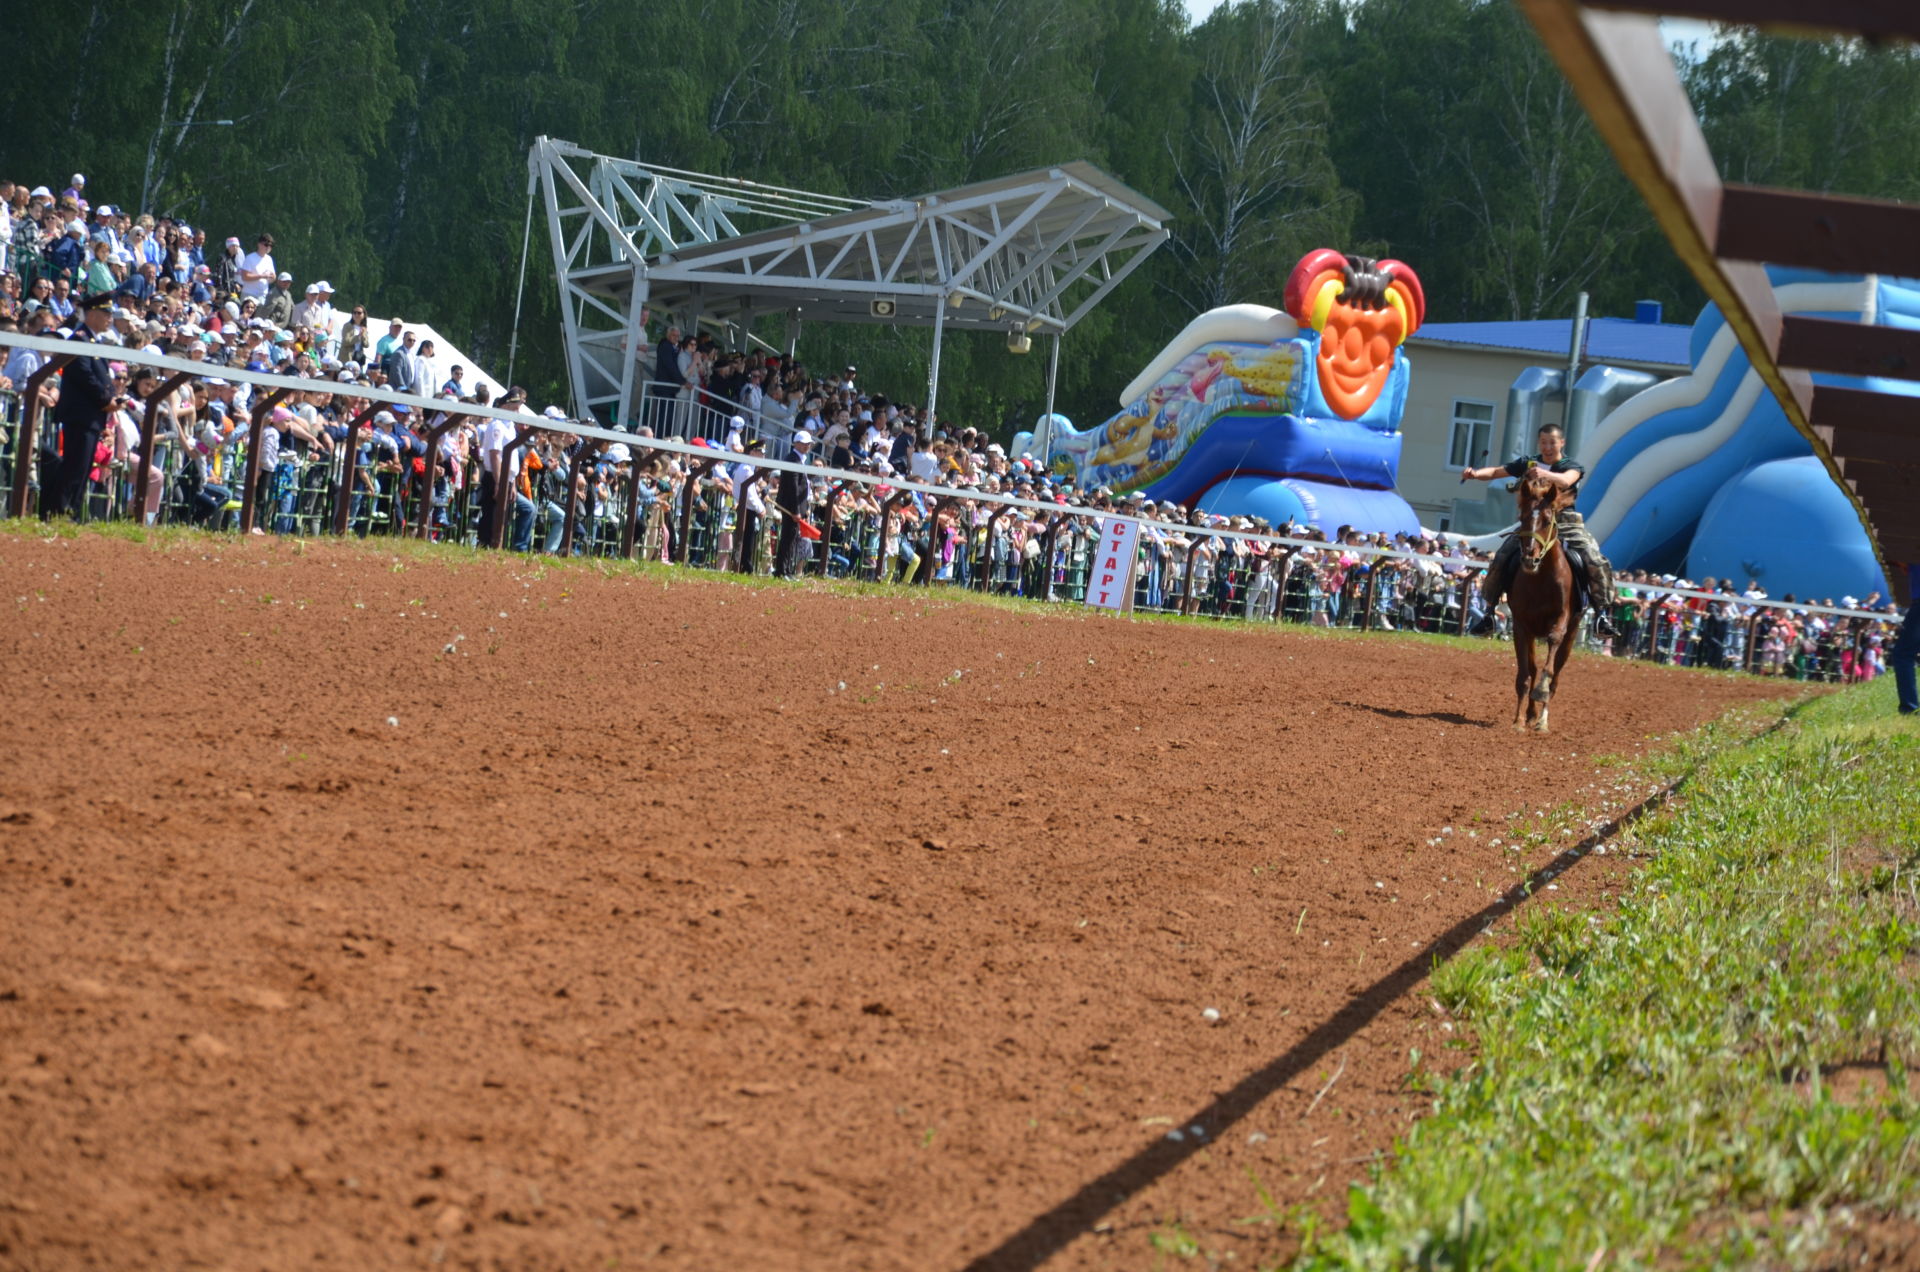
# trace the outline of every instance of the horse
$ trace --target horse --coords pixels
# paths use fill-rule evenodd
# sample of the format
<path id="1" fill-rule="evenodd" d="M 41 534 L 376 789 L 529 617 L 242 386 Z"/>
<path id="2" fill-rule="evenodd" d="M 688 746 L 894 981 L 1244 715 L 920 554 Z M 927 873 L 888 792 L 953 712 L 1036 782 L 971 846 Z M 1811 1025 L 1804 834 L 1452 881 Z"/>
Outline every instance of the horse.
<path id="1" fill-rule="evenodd" d="M 1535 474 L 1518 482 L 1519 528 L 1524 544 L 1519 570 L 1507 592 L 1512 621 L 1512 640 L 1517 662 L 1515 731 L 1548 732 L 1548 705 L 1576 640 L 1582 608 L 1571 564 L 1559 540 L 1557 514 L 1574 503 L 1574 493 Z"/>

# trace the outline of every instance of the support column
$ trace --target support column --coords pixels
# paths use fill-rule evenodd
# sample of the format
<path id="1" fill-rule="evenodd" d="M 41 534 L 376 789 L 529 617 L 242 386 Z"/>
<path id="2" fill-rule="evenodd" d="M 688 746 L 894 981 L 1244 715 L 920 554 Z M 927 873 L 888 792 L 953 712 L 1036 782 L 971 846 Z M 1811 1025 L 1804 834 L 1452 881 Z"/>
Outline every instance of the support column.
<path id="1" fill-rule="evenodd" d="M 1058 366 L 1063 333 L 1056 332 L 1053 337 L 1046 383 L 1046 398 L 1044 420 L 1044 439 L 1039 457 L 1043 470 L 1049 469 L 1055 431 L 1054 415 Z"/>
<path id="2" fill-rule="evenodd" d="M 929 427 L 937 427 L 936 410 L 945 314 L 948 307 L 948 298 L 943 294 L 939 300 L 935 321 L 926 406 Z"/>
<path id="3" fill-rule="evenodd" d="M 617 401 L 610 427 L 617 429 L 634 429 L 638 427 L 635 405 L 637 397 L 636 383 L 651 377 L 652 368 L 641 368 L 635 360 L 645 331 L 639 315 L 647 306 L 649 287 L 644 266 L 638 265 L 633 269 L 625 338 L 625 351 Z"/>

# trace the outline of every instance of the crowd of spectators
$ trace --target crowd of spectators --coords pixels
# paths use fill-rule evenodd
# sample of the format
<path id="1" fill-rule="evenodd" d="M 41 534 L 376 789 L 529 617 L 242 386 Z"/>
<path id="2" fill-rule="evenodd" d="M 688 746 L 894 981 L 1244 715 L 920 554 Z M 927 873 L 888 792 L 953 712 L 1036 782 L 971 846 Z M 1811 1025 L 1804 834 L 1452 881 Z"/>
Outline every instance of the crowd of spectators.
<path id="1" fill-rule="evenodd" d="M 640 554 L 714 567 L 964 586 L 1045 599 L 1081 599 L 1101 518 L 1119 512 L 1141 519 L 1134 609 L 1336 625 L 1462 632 L 1483 613 L 1478 583 L 1488 556 L 1450 535 L 1377 535 L 1218 516 L 1133 493 L 1081 488 L 1028 455 L 1011 455 L 983 428 L 949 425 L 925 409 L 866 390 L 854 366 L 823 375 L 775 352 L 725 350 L 709 334 L 650 323 L 633 353 L 647 390 L 625 442 L 589 441 L 557 427 L 517 446 L 503 421 L 465 422 L 428 441 L 457 402 L 530 410 L 524 390 L 509 388 L 498 400 L 397 318 L 375 330 L 361 305 L 337 307 L 329 281 L 297 282 L 273 257 L 273 236 L 227 237 L 209 254 L 205 229 L 86 200 L 86 179 L 77 173 L 63 192 L 0 181 L 0 333 L 62 334 L 79 299 L 105 292 L 113 297 L 111 342 L 206 363 L 213 374 L 162 396 L 155 461 L 146 491 L 134 490 L 143 414 L 164 383 L 150 368 L 115 366 L 123 389 L 94 460 L 91 512 L 230 526 L 239 507 L 240 457 L 251 440 L 250 387 L 216 374 L 230 365 L 312 379 L 262 421 L 258 532 L 315 532 L 332 525 L 349 447 L 354 461 L 348 524 L 361 535 L 427 526 L 437 536 L 489 543 L 496 501 L 506 504 L 503 547 L 560 552 L 573 513 L 573 552 L 616 552 L 629 532 Z M 1768 608 L 1755 585 L 1628 575 L 1615 606 L 1617 638 L 1595 646 L 1622 656 L 1830 681 L 1878 675 L 1891 628 L 1877 620 Z M 448 411 L 418 421 L 404 406 L 379 411 L 349 439 L 349 422 L 368 408 L 370 386 L 448 399 Z M 808 479 L 761 477 L 749 458 L 766 455 L 836 471 Z M 19 390 L 44 359 L 16 347 L 0 372 L 0 393 Z M 646 444 L 666 435 L 695 436 L 715 454 L 696 461 Z M 945 488 L 939 498 L 895 488 L 899 479 Z M 1008 507 L 994 496 L 1014 496 L 1038 507 Z M 58 377 L 41 387 L 50 407 Z"/>

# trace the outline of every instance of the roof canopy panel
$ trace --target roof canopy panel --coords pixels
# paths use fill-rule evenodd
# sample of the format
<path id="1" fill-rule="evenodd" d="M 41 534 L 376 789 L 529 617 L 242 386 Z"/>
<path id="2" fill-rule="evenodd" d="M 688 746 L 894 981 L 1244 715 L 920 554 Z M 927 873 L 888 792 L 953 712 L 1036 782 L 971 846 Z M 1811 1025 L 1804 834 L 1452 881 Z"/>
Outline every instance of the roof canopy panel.
<path id="1" fill-rule="evenodd" d="M 1076 323 L 1168 238 L 1168 211 L 1089 163 L 1074 162 L 911 198 L 864 202 L 596 155 L 564 142 L 540 138 L 528 159 L 544 193 L 575 384 L 583 405 L 630 402 L 632 373 L 624 353 L 638 335 L 636 296 L 662 313 L 728 323 L 784 311 L 806 320 L 1062 333 Z"/>

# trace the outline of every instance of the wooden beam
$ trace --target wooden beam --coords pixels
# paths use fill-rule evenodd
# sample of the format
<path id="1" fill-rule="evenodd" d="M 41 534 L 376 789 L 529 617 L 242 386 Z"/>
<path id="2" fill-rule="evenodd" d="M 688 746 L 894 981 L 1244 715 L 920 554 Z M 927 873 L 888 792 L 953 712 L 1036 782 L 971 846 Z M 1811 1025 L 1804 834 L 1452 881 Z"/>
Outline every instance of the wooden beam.
<path id="1" fill-rule="evenodd" d="M 1872 40 L 1920 40 L 1920 13 L 1909 0 L 1824 0 L 1816 7 L 1803 0 L 1588 0 L 1590 7 L 1712 21 L 1756 25 L 1787 33 L 1812 33 L 1835 32 L 1860 35 Z"/>
<path id="2" fill-rule="evenodd" d="M 1920 463 L 1920 429 L 1911 429 L 1905 437 L 1897 433 L 1834 429 L 1816 421 L 1815 430 L 1828 440 L 1830 448 L 1845 469 L 1848 461 L 1860 461 L 1884 463 Z"/>
<path id="3" fill-rule="evenodd" d="M 1562 71 L 1625 174 L 1640 193 L 1678 256 L 1722 314 L 1793 428 L 1803 436 L 1835 482 L 1847 491 L 1863 526 L 1870 531 L 1865 514 L 1825 442 L 1808 423 L 1815 389 L 1809 373 L 1782 369 L 1773 356 L 1780 343 L 1783 317 L 1762 264 L 1723 260 L 1718 241 L 1726 190 L 1655 17 L 1585 10 L 1576 0 L 1516 0 Z"/>
<path id="4" fill-rule="evenodd" d="M 1781 365 L 1852 376 L 1920 379 L 1920 331 L 1835 320 L 1788 315 L 1783 321 L 1777 360 Z"/>
<path id="5" fill-rule="evenodd" d="M 1904 275 L 1920 274 L 1920 205 L 1731 184 L 1724 189 L 1713 239 L 1718 254 L 1725 259 L 1795 265 L 1841 273 L 1880 273 Z"/>
<path id="6" fill-rule="evenodd" d="M 1815 388 L 1811 415 L 1814 422 L 1835 432 L 1871 432 L 1910 436 L 1920 433 L 1920 398 L 1835 386 L 1822 385 Z"/>

